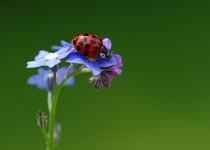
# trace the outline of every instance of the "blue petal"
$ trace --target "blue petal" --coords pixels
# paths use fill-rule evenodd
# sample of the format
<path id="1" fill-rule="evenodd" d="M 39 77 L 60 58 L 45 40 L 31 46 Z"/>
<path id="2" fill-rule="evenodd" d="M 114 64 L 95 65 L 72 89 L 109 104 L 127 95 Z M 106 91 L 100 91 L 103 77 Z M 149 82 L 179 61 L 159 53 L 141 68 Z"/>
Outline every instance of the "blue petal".
<path id="1" fill-rule="evenodd" d="M 69 47 L 62 47 L 61 49 L 56 52 L 54 53 L 58 55 L 59 55 L 68 51 L 69 49 Z"/>
<path id="2" fill-rule="evenodd" d="M 40 50 L 38 54 L 35 58 L 35 60 L 43 59 L 45 56 L 49 54 L 49 52 L 44 50 Z"/>
<path id="3" fill-rule="evenodd" d="M 61 45 L 65 47 L 65 46 L 69 46 L 73 44 L 67 42 L 63 40 L 61 40 Z"/>
<path id="4" fill-rule="evenodd" d="M 47 87 L 47 81 L 45 80 L 45 76 L 41 75 L 38 74 L 38 75 L 31 76 L 28 80 L 27 83 L 32 85 L 36 85 L 38 88 L 42 89 L 46 89 Z"/>
<path id="5" fill-rule="evenodd" d="M 49 66 L 47 67 L 51 68 L 60 63 L 62 61 L 58 59 L 53 59 L 51 60 L 47 60 L 45 64 L 43 65 L 45 66 Z"/>
<path id="6" fill-rule="evenodd" d="M 60 68 L 57 72 L 57 81 L 59 85 L 61 82 L 62 82 L 66 75 L 68 67 L 64 67 Z M 65 85 L 70 86 L 72 86 L 74 83 L 74 77 L 70 78 L 70 79 L 66 81 Z"/>
<path id="7" fill-rule="evenodd" d="M 62 59 L 68 56 L 71 52 L 72 51 L 66 51 L 68 52 L 64 52 L 60 54 L 59 54 L 57 58 L 60 59 Z"/>
<path id="8" fill-rule="evenodd" d="M 63 40 L 60 41 L 62 42 L 60 42 L 62 46 L 59 46 L 55 45 L 51 46 L 52 51 L 53 50 L 57 50 L 56 51 L 66 47 L 69 47 L 70 49 L 74 46 L 72 44 L 67 42 Z"/>
<path id="9" fill-rule="evenodd" d="M 100 67 L 109 67 L 115 65 L 116 63 L 113 59 L 109 58 L 104 58 L 98 57 L 96 60 Z"/>
<path id="10" fill-rule="evenodd" d="M 74 52 L 70 53 L 67 57 L 67 58 L 66 62 L 78 64 L 84 64 L 85 63 L 85 59 L 87 59 L 81 55 L 81 54 L 77 52 Z"/>
<path id="11" fill-rule="evenodd" d="M 67 69 L 69 67 L 64 67 L 60 68 L 57 72 L 57 81 L 59 85 L 63 80 L 65 78 Z"/>
<path id="12" fill-rule="evenodd" d="M 40 59 L 42 60 L 31 61 L 27 62 L 27 68 L 34 68 L 39 67 L 44 65 L 45 61 L 44 59 Z"/>
<path id="13" fill-rule="evenodd" d="M 58 59 L 62 59 L 69 55 L 69 54 L 75 49 L 71 46 L 67 47 L 64 47 L 58 51 L 54 53 L 57 53 L 58 55 L 57 59 L 58 57 Z"/>
<path id="14" fill-rule="evenodd" d="M 101 71 L 97 63 L 98 62 L 92 61 L 92 62 L 87 60 L 86 62 L 85 60 L 85 64 L 84 64 L 87 68 L 91 70 L 94 76 L 98 75 L 98 73 L 99 75 Z"/>
<path id="15" fill-rule="evenodd" d="M 44 75 L 43 74 L 49 73 L 51 72 L 42 68 L 39 68 L 38 70 L 38 74 Z"/>
<path id="16" fill-rule="evenodd" d="M 99 66 L 96 61 L 90 61 L 79 53 L 80 52 L 72 52 L 74 53 L 70 53 L 67 57 L 67 58 L 66 62 L 78 64 L 84 64 L 87 68 L 91 70 L 94 75 L 98 75 L 100 73 L 100 69 Z"/>
<path id="17" fill-rule="evenodd" d="M 60 46 L 53 45 L 52 47 L 51 45 L 51 49 L 56 51 L 64 47 Z"/>

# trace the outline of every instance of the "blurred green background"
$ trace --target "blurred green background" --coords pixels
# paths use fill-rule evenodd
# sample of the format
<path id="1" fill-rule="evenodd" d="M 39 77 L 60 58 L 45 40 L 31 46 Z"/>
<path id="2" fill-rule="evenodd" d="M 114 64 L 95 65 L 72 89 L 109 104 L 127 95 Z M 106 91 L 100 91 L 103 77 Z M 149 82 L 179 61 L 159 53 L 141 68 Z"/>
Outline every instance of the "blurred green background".
<path id="1" fill-rule="evenodd" d="M 62 139 L 57 150 L 210 150 L 210 144 L 210 25 L 210 4 L 206 1 L 152 1 L 114 1 L 110 0 L 102 1 L 90 1 L 14 1 L 0 1 L 0 13 L 1 21 L 0 25 L 1 57 L 1 70 L 0 131 L 0 150 L 45 150 L 44 141 L 36 123 L 36 113 L 40 110 L 47 111 L 46 92 L 26 84 L 28 77 L 36 73 L 37 69 L 26 69 L 26 62 L 33 59 L 40 49 L 49 49 L 51 45 L 59 44 L 60 40 L 70 41 L 76 34 L 83 32 L 88 32 L 96 34 L 103 38 L 107 36 L 112 40 L 114 51 L 122 55 L 124 66 L 122 75 L 114 79 L 112 87 L 97 92 L 89 85 L 88 80 L 90 74 L 78 76 L 74 87 L 66 87 L 63 91 L 59 102 L 57 114 L 57 121 L 61 122 L 63 128 Z"/>

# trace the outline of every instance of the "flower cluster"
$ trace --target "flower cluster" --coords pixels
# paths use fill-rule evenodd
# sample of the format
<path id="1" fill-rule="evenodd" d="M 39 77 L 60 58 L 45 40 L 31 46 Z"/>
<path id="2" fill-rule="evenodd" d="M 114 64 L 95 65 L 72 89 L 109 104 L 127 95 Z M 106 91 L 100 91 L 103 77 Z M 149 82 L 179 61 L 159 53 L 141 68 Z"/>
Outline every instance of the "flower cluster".
<path id="1" fill-rule="evenodd" d="M 38 68 L 38 74 L 31 76 L 28 80 L 28 84 L 35 85 L 40 89 L 48 90 L 48 97 L 49 120 L 45 112 L 39 112 L 38 115 L 37 122 L 42 131 L 48 150 L 54 150 L 60 139 L 61 125 L 55 121 L 56 108 L 58 100 L 61 90 L 64 86 L 70 86 L 74 85 L 74 77 L 80 73 L 91 72 L 92 76 L 89 80 L 90 84 L 98 90 L 102 87 L 110 87 L 112 83 L 112 79 L 122 73 L 121 67 L 123 66 L 121 56 L 117 54 L 113 54 L 111 51 L 112 44 L 110 40 L 106 38 L 102 40 L 93 35 L 85 33 L 81 37 L 77 36 L 75 40 L 74 38 L 72 44 L 61 40 L 61 46 L 53 46 L 50 48 L 54 51 L 50 52 L 44 50 L 40 50 L 38 54 L 33 61 L 27 62 L 27 68 Z M 62 66 L 63 63 L 61 63 L 64 58 L 67 66 Z M 87 36 L 90 35 L 92 39 L 87 39 L 83 36 Z M 47 69 L 43 68 L 39 67 L 47 67 Z M 90 42 L 84 44 L 86 41 Z M 45 129 L 49 126 L 48 130 Z M 84 40 L 83 42 L 80 40 Z"/>
<path id="2" fill-rule="evenodd" d="M 109 54 L 109 56 L 103 58 L 99 56 L 92 60 L 88 59 L 76 50 L 72 44 L 62 40 L 60 46 L 52 46 L 51 48 L 54 52 L 49 52 L 45 50 L 40 50 L 38 54 L 33 61 L 27 62 L 27 68 L 34 68 L 46 66 L 50 68 L 46 70 L 42 68 L 38 68 L 38 74 L 33 76 L 28 79 L 28 84 L 36 85 L 39 89 L 52 89 L 55 80 L 58 85 L 65 79 L 70 75 L 74 73 L 78 68 L 77 66 L 80 65 L 83 67 L 83 70 L 87 69 L 92 72 L 92 76 L 89 80 L 92 85 L 97 89 L 99 89 L 103 86 L 106 87 L 110 87 L 112 82 L 112 78 L 118 75 L 122 72 L 120 68 L 123 66 L 120 55 L 111 53 L 111 49 L 112 45 L 111 41 L 107 37 L 102 41 Z M 74 85 L 74 77 L 70 77 L 72 78 L 67 79 L 65 85 L 70 86 Z M 60 63 L 63 58 L 68 63 L 70 67 L 64 66 L 59 69 Z"/>

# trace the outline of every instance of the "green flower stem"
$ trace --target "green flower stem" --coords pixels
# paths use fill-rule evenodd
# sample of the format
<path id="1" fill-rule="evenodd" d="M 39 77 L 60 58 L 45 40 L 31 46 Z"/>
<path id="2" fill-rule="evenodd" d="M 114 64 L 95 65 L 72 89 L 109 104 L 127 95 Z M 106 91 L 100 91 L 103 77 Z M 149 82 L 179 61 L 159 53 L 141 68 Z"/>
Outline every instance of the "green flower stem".
<path id="1" fill-rule="evenodd" d="M 48 108 L 49 112 L 50 112 L 52 104 L 52 91 L 48 91 L 48 97 L 47 95 L 48 103 Z"/>
<path id="2" fill-rule="evenodd" d="M 48 139 L 47 135 L 46 130 L 45 128 L 42 128 L 41 131 L 43 135 L 47 148 L 47 150 L 49 149 L 48 144 Z"/>
<path id="3" fill-rule="evenodd" d="M 66 81 L 71 77 L 75 76 L 81 73 L 85 73 L 82 71 L 83 67 L 80 68 L 76 71 L 70 75 L 69 75 L 62 81 L 60 85 L 58 85 L 54 91 L 52 98 L 52 99 L 51 103 L 52 101 L 51 109 L 49 113 L 49 123 L 48 140 L 48 150 L 54 150 L 55 148 L 54 140 L 54 136 L 55 120 L 56 108 L 59 96 L 61 91 L 64 86 Z"/>
<path id="4" fill-rule="evenodd" d="M 57 76 L 56 74 L 57 70 L 57 66 L 55 66 L 52 68 L 53 76 L 54 85 L 56 88 L 57 84 L 57 80 L 55 79 L 57 79 L 56 75 Z"/>

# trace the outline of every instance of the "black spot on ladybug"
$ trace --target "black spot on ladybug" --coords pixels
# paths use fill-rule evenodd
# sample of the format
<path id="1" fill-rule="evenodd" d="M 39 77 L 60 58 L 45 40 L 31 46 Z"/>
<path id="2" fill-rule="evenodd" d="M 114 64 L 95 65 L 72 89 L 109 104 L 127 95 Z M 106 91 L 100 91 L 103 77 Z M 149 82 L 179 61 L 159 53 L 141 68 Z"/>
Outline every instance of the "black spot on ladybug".
<path id="1" fill-rule="evenodd" d="M 99 40 L 102 42 L 102 40 L 100 38 Z"/>
<path id="2" fill-rule="evenodd" d="M 87 49 L 91 48 L 90 47 L 90 44 L 86 44 L 85 47 Z"/>
<path id="3" fill-rule="evenodd" d="M 81 40 L 84 42 L 88 41 L 87 40 L 87 38 L 83 36 L 82 35 Z"/>
<path id="4" fill-rule="evenodd" d="M 79 47 L 80 46 L 83 46 L 83 42 L 78 42 Z"/>
<path id="5" fill-rule="evenodd" d="M 101 48 L 102 44 L 101 41 L 100 43 L 99 41 L 98 44 Z"/>
<path id="6" fill-rule="evenodd" d="M 76 40 L 73 40 L 73 44 L 76 44 Z"/>
<path id="7" fill-rule="evenodd" d="M 97 50 L 95 50 L 94 49 L 93 54 L 97 54 Z"/>
<path id="8" fill-rule="evenodd" d="M 89 35 L 89 33 L 85 33 L 82 35 L 87 36 Z"/>
<path id="9" fill-rule="evenodd" d="M 80 48 L 82 47 L 78 46 L 75 48 L 79 51 L 82 49 Z"/>
<path id="10" fill-rule="evenodd" d="M 96 38 L 97 38 L 97 35 L 94 35 L 91 37 Z"/>
<path id="11" fill-rule="evenodd" d="M 98 42 L 96 40 L 92 39 L 90 41 L 91 44 L 96 44 Z"/>
<path id="12" fill-rule="evenodd" d="M 84 51 L 84 55 L 87 56 L 89 55 L 89 53 L 86 49 L 86 51 Z"/>

